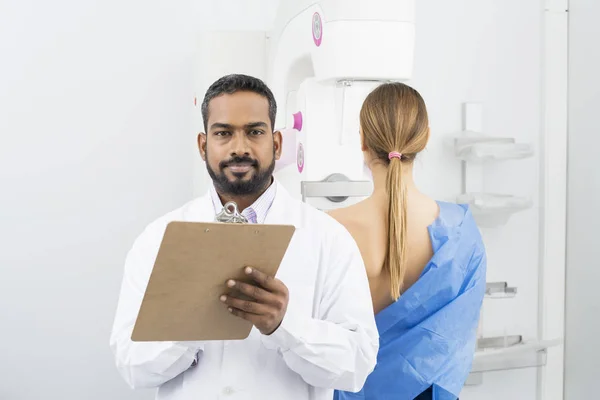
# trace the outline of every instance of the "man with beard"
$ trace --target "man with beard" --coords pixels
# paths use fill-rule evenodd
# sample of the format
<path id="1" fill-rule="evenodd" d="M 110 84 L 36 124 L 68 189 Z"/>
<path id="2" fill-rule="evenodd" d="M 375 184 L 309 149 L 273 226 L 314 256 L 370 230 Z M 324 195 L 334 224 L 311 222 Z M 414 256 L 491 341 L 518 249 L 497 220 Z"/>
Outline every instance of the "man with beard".
<path id="1" fill-rule="evenodd" d="M 365 268 L 358 247 L 348 232 L 331 217 L 291 197 L 272 175 L 276 161 L 281 156 L 282 134 L 274 129 L 276 105 L 272 92 L 261 80 L 243 75 L 228 75 L 216 81 L 208 90 L 202 105 L 205 132 L 198 135 L 199 149 L 212 181 L 207 194 L 156 220 L 138 237 L 127 257 L 122 287 L 111 339 L 118 369 L 130 387 L 158 387 L 157 399 L 182 399 L 331 400 L 334 390 L 359 391 L 375 365 L 379 344 Z M 131 335 L 148 280 L 167 224 L 173 220 L 211 222 L 227 201 L 234 201 L 249 223 L 284 224 L 294 225 L 296 229 L 276 276 L 266 276 L 259 269 L 241 265 L 255 284 L 246 284 L 230 280 L 224 284 L 251 298 L 243 301 L 234 295 L 220 297 L 223 304 L 233 315 L 251 321 L 254 326 L 248 338 L 240 341 L 166 342 L 132 342 Z"/>

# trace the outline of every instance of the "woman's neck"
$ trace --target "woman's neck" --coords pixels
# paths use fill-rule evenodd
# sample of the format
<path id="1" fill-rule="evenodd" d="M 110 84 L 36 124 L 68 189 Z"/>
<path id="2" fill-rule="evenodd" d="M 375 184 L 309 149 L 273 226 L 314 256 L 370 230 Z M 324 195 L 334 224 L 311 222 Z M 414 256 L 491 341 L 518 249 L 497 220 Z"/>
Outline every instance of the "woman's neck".
<path id="1" fill-rule="evenodd" d="M 371 171 L 373 179 L 373 194 L 370 196 L 375 200 L 383 202 L 387 204 L 388 196 L 386 188 L 387 172 L 387 166 L 378 164 L 371 165 Z M 403 163 L 402 170 L 401 182 L 406 185 L 408 195 L 420 193 L 414 182 L 413 175 L 412 164 Z"/>

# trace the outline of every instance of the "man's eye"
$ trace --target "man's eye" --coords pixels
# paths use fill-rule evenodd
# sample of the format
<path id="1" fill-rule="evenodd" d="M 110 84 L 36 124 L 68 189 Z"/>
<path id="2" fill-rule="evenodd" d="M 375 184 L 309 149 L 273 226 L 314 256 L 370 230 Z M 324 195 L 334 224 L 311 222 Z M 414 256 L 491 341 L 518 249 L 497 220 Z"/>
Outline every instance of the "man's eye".
<path id="1" fill-rule="evenodd" d="M 259 135 L 263 134 L 263 132 L 259 130 L 254 130 L 250 131 L 250 134 L 253 135 Z"/>
<path id="2" fill-rule="evenodd" d="M 225 136 L 229 134 L 229 132 L 225 131 L 220 131 L 213 133 L 217 136 Z"/>

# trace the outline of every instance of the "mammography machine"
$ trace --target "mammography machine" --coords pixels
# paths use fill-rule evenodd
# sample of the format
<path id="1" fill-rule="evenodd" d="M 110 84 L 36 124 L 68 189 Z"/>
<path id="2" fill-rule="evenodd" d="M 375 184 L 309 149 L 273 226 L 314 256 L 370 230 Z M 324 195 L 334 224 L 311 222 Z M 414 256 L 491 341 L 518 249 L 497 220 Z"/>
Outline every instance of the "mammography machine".
<path id="1" fill-rule="evenodd" d="M 364 171 L 360 146 L 358 117 L 361 104 L 368 92 L 381 82 L 409 80 L 412 76 L 415 32 L 414 26 L 415 0 L 336 1 L 328 0 L 318 2 L 306 1 L 281 2 L 274 29 L 269 35 L 267 65 L 267 83 L 274 92 L 279 109 L 276 127 L 283 130 L 284 138 L 284 154 L 276 174 L 291 193 L 324 209 L 345 204 L 354 198 L 369 195 L 371 188 Z"/>

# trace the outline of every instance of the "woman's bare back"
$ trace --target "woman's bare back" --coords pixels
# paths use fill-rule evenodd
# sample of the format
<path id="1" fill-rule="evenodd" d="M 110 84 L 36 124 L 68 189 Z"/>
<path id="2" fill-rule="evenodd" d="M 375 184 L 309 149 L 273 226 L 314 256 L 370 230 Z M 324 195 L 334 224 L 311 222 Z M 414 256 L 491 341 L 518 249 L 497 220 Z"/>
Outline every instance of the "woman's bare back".
<path id="1" fill-rule="evenodd" d="M 354 205 L 344 208 L 332 210 L 328 213 L 346 227 L 358 245 L 366 267 L 373 301 L 374 312 L 378 313 L 394 302 L 391 294 L 390 277 L 388 272 L 383 270 L 383 265 L 388 245 L 387 222 L 388 217 L 385 203 L 374 196 Z M 439 205 L 432 199 L 419 193 L 409 194 L 407 208 L 407 271 L 404 279 L 402 291 L 405 291 L 417 281 L 422 271 L 433 255 L 432 247 L 427 227 L 432 224 L 439 214 Z"/>

